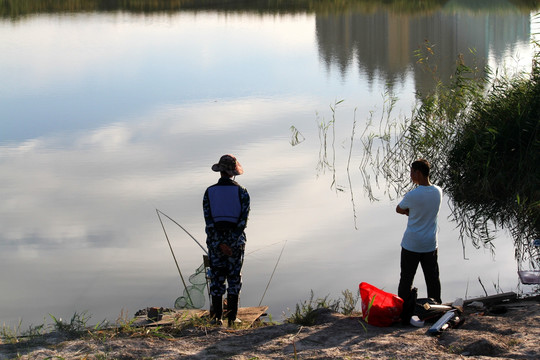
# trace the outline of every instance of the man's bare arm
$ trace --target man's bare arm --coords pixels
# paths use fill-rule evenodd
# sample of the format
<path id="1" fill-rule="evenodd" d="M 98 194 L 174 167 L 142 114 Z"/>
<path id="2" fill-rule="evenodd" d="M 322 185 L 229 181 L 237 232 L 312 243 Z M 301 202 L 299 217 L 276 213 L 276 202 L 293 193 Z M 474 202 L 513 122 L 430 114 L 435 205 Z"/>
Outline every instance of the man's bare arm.
<path id="1" fill-rule="evenodd" d="M 399 205 L 396 207 L 396 211 L 397 213 L 409 216 L 409 209 L 402 209 Z"/>

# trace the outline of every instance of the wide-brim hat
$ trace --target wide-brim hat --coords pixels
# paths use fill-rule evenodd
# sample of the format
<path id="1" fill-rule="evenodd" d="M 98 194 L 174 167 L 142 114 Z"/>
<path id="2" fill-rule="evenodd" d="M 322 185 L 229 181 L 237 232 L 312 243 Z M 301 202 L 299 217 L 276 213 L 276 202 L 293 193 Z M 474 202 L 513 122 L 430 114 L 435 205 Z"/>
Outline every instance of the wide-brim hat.
<path id="1" fill-rule="evenodd" d="M 228 155 L 223 155 L 220 159 L 218 163 L 217 163 L 212 166 L 212 170 L 218 172 L 224 172 L 231 176 L 234 176 L 243 174 L 243 169 L 241 165 L 233 155 L 227 154 Z"/>

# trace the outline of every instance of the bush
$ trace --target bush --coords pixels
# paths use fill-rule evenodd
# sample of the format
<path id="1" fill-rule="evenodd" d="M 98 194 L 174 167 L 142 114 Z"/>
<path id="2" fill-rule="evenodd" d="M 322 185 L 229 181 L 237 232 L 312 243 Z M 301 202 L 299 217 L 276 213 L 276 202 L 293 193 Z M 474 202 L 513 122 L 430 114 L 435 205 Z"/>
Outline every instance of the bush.
<path id="1" fill-rule="evenodd" d="M 527 247 L 530 240 L 540 237 L 540 139 L 539 135 L 540 119 L 540 68 L 538 62 L 534 62 L 530 76 L 510 79 L 498 79 L 486 96 L 475 101 L 466 119 L 458 129 L 453 144 L 448 153 L 444 183 L 446 192 L 450 195 L 461 216 L 473 219 L 483 218 L 488 219 L 497 225 L 510 229 L 516 242 L 518 255 Z"/>

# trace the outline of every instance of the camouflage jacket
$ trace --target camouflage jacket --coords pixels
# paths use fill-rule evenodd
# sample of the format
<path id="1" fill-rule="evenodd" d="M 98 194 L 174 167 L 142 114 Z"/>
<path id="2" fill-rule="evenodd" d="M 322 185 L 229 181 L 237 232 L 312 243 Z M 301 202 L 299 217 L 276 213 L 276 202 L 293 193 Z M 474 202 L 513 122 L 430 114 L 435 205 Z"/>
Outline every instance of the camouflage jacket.
<path id="1" fill-rule="evenodd" d="M 207 189 L 204 194 L 203 201 L 203 209 L 206 226 L 205 227 L 205 231 L 207 235 L 207 244 L 209 251 L 216 250 L 220 243 L 225 243 L 234 249 L 240 249 L 245 245 L 246 239 L 244 231 L 246 227 L 250 210 L 250 197 L 248 191 L 234 180 L 227 178 L 220 178 L 218 182 Z M 238 193 L 240 205 L 240 211 L 237 222 L 231 226 L 231 228 L 226 231 L 219 231 L 216 227 L 216 223 L 213 216 L 210 202 L 209 189 L 216 186 L 234 186 L 238 189 Z"/>

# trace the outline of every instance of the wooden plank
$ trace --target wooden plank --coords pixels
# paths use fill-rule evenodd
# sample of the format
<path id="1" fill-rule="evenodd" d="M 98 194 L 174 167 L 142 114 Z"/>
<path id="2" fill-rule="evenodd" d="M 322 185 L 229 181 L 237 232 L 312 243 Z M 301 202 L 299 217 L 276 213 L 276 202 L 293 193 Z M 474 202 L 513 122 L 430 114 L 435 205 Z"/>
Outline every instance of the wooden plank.
<path id="1" fill-rule="evenodd" d="M 262 316 L 265 315 L 267 310 L 268 310 L 268 306 L 260 306 L 258 307 L 253 307 L 239 308 L 237 316 L 242 321 L 241 328 L 251 327 L 254 322 Z"/>
<path id="2" fill-rule="evenodd" d="M 163 313 L 161 319 L 158 321 L 151 320 L 145 315 L 138 316 L 134 319 L 133 326 L 137 327 L 170 326 L 176 323 L 181 323 L 191 321 L 195 318 L 201 318 L 209 315 L 209 311 L 200 309 L 186 309 L 184 310 L 174 310 L 171 312 L 167 312 Z M 242 328 L 250 327 L 258 319 L 266 313 L 268 306 L 260 306 L 258 307 L 246 307 L 240 308 L 239 307 L 237 317 L 243 322 L 237 327 Z M 226 317 L 224 321 L 226 324 Z"/>

